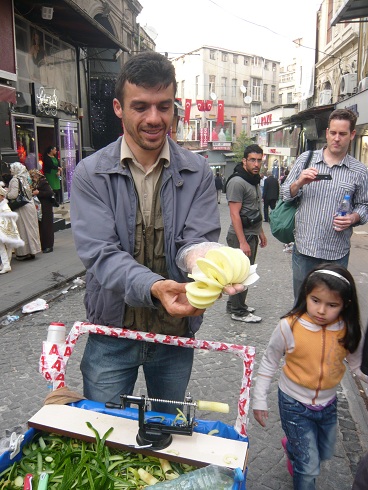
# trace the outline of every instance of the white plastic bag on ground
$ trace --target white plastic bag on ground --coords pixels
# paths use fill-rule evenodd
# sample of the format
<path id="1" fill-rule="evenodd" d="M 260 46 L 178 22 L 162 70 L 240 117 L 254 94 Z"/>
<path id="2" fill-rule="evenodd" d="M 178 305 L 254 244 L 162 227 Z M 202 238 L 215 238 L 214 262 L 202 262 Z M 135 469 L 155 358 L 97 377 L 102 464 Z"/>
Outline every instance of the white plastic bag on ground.
<path id="1" fill-rule="evenodd" d="M 27 304 L 22 307 L 22 313 L 30 313 L 43 310 L 48 309 L 49 306 L 44 299 L 39 298 Z"/>

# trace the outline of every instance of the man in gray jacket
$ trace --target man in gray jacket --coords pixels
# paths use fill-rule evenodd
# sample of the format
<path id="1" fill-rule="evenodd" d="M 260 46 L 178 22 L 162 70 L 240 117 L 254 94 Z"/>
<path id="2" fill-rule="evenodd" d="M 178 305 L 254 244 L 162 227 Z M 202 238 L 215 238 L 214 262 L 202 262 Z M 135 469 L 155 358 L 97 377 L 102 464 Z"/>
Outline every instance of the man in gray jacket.
<path id="1" fill-rule="evenodd" d="M 124 136 L 79 163 L 73 177 L 71 197 L 71 217 L 73 233 L 78 253 L 87 270 L 85 303 L 88 320 L 93 323 L 155 333 L 191 337 L 199 328 L 204 310 L 196 309 L 188 303 L 185 292 L 185 281 L 195 259 L 195 245 L 205 242 L 217 242 L 221 230 L 213 174 L 205 159 L 180 147 L 167 136 L 173 120 L 176 84 L 174 67 L 168 59 L 156 52 L 145 52 L 132 57 L 124 66 L 116 84 L 116 97 L 113 102 L 115 114 L 122 120 Z M 150 343 L 94 334 L 90 333 L 81 364 L 85 396 L 96 401 L 120 403 L 119 394 L 132 394 L 139 367 L 143 366 L 149 397 L 167 400 L 183 400 L 192 369 L 193 349 Z M 151 409 L 163 412 L 176 412 L 175 405 L 153 402 Z"/>

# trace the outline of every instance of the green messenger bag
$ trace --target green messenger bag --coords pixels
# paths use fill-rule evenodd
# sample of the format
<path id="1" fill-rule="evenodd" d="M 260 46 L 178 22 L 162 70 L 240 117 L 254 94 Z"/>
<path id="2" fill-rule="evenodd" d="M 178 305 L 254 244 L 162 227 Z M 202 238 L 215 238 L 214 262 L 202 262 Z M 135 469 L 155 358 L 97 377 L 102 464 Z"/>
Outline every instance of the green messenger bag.
<path id="1" fill-rule="evenodd" d="M 295 219 L 295 214 L 299 203 L 299 199 L 295 199 L 292 201 L 287 201 L 279 200 L 276 205 L 275 209 L 271 211 L 269 218 L 271 232 L 274 237 L 281 242 L 286 244 L 294 241 Z M 313 151 L 310 151 L 307 159 L 304 165 L 303 169 L 307 168 L 313 156 Z"/>

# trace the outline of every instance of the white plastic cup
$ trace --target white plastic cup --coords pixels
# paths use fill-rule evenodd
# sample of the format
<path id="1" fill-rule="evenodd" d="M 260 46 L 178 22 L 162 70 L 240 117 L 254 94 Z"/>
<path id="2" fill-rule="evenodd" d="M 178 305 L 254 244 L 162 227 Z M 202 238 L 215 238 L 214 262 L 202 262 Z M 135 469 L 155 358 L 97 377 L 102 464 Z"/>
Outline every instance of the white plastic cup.
<path id="1" fill-rule="evenodd" d="M 61 323 L 51 323 L 48 328 L 47 341 L 47 342 L 56 343 L 64 343 L 66 339 L 66 329 L 65 324 Z"/>

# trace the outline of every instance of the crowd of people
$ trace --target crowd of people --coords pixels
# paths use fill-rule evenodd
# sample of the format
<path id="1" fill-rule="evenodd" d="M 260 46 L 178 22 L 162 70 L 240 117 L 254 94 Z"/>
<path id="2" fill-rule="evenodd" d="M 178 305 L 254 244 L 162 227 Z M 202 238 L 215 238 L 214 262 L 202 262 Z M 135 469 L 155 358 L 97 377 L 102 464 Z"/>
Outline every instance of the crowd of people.
<path id="1" fill-rule="evenodd" d="M 113 106 L 115 113 L 122 121 L 124 133 L 119 139 L 79 163 L 73 177 L 71 196 L 71 216 L 76 249 L 87 270 L 85 302 L 88 320 L 93 323 L 184 337 L 193 336 L 200 326 L 205 310 L 191 306 L 186 297 L 185 284 L 196 260 L 218 241 L 220 229 L 218 204 L 221 197 L 220 174 L 215 177 L 203 158 L 175 144 L 167 135 L 173 118 L 176 84 L 174 67 L 168 59 L 158 53 L 146 52 L 132 57 L 123 67 L 117 81 Z M 349 359 L 351 368 L 364 381 L 368 381 L 367 373 L 361 371 L 363 343 L 355 283 L 339 256 L 345 257 L 346 244 L 351 234 L 351 226 L 368 222 L 367 172 L 363 173 L 356 160 L 347 157 L 347 144 L 355 135 L 354 126 L 344 113 L 336 111 L 329 120 L 326 149 L 317 152 L 310 168 L 303 170 L 304 153 L 284 182 L 281 192 L 283 199 L 294 199 L 302 193 L 300 213 L 309 212 L 309 226 L 321 231 L 320 214 L 306 210 L 312 203 L 308 189 L 321 183 L 314 183 L 317 173 L 333 172 L 334 183 L 329 194 L 322 181 L 321 192 L 332 200 L 325 213 L 326 243 L 335 248 L 335 253 L 315 252 L 316 264 L 311 270 L 303 269 L 294 307 L 281 321 L 272 337 L 260 367 L 254 395 L 254 416 L 263 426 L 267 419 L 266 394 L 281 357 L 285 356 L 285 364 L 280 381 L 280 409 L 282 425 L 286 435 L 283 443 L 296 490 L 314 490 L 321 460 L 332 457 L 336 435 L 336 387 L 343 375 L 345 358 Z M 120 393 L 133 394 L 139 367 L 143 368 L 149 398 L 165 400 L 184 400 L 193 362 L 193 350 L 90 333 L 81 364 L 85 397 L 93 400 L 120 403 Z M 259 176 L 264 152 L 257 144 L 245 148 L 243 159 L 226 183 L 226 196 L 232 221 L 226 238 L 229 246 L 241 249 L 254 264 L 258 245 L 265 248 L 267 240 L 263 230 L 262 195 Z M 256 323 L 262 320 L 246 302 L 247 292 L 242 284 L 226 287 L 229 298 L 227 310 L 233 320 L 246 323 Z M 333 196 L 340 183 L 349 181 L 354 207 L 349 217 L 340 218 L 331 213 Z M 303 220 L 297 218 L 295 253 L 314 252 L 301 246 L 307 239 L 303 230 Z M 153 402 L 151 409 L 170 413 L 177 410 L 174 404 Z M 271 209 L 278 197 L 277 193 L 266 194 L 266 203 Z"/>
<path id="2" fill-rule="evenodd" d="M 14 255 L 15 260 L 22 261 L 35 259 L 36 255 L 40 253 L 53 253 L 54 241 L 54 219 L 53 206 L 59 206 L 61 197 L 59 176 L 61 171 L 56 155 L 56 147 L 52 146 L 47 149 L 44 156 L 44 164 L 42 169 L 33 168 L 28 170 L 26 165 L 16 161 L 10 165 L 10 173 L 3 174 L 0 184 L 0 255 L 1 261 L 0 274 L 11 272 L 11 261 Z"/>

